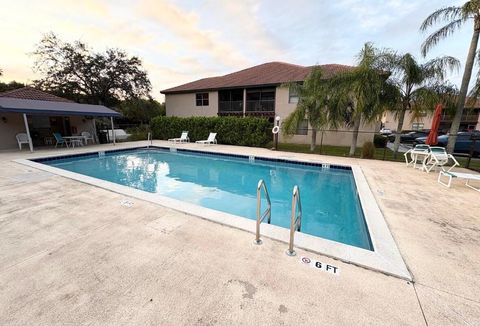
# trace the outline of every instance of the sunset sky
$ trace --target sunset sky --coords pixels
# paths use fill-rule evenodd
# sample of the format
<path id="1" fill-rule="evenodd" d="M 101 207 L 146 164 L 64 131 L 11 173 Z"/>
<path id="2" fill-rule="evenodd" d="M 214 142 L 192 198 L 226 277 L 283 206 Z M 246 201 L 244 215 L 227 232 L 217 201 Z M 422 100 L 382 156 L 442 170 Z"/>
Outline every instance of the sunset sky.
<path id="1" fill-rule="evenodd" d="M 4 82 L 15 80 L 27 83 L 38 77 L 32 70 L 32 58 L 29 54 L 45 33 L 53 32 L 66 41 L 82 40 L 98 52 L 110 47 L 117 47 L 142 58 L 153 86 L 152 96 L 161 99 L 160 90 L 197 79 L 231 72 L 269 61 L 281 61 L 306 65 L 332 63 L 353 64 L 356 54 L 366 41 L 374 42 L 376 46 L 392 48 L 401 52 L 410 52 L 420 59 L 420 45 L 425 36 L 419 32 L 420 23 L 429 13 L 441 7 L 459 4 L 463 1 L 399 0 L 371 1 L 361 0 L 313 1 L 299 0 L 277 1 L 273 0 L 263 1 L 242 0 L 230 1 L 145 0 L 133 1 L 122 0 L 114 1 L 69 0 L 13 1 L 0 0 L 2 15 L 0 22 L 0 67 L 4 73 L 0 80 Z M 464 62 L 471 35 L 471 26 L 467 25 L 461 31 L 442 43 L 426 59 L 441 55 L 452 55 Z M 461 72 L 450 75 L 450 81 L 458 84 Z"/>

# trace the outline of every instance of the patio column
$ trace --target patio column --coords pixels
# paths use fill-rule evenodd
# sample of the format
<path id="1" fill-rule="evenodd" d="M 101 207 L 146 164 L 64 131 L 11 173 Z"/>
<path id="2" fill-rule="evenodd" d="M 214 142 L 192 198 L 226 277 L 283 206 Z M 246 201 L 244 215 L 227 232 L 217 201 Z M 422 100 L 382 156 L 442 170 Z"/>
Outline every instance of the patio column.
<path id="1" fill-rule="evenodd" d="M 243 117 L 245 117 L 246 113 L 246 88 L 244 88 L 243 93 Z"/>
<path id="2" fill-rule="evenodd" d="M 26 132 L 28 138 L 29 144 L 30 153 L 31 152 L 33 152 L 33 145 L 32 140 L 30 134 L 28 123 L 27 117 L 25 113 L 24 112 L 23 116 Z"/>
<path id="3" fill-rule="evenodd" d="M 93 135 L 95 143 L 97 144 L 99 143 L 97 134 L 96 125 L 96 121 L 94 117 L 92 120 L 93 125 L 93 129 L 94 135 Z"/>
<path id="4" fill-rule="evenodd" d="M 112 131 L 113 145 L 115 145 L 116 141 L 115 133 L 114 128 L 113 117 L 111 117 L 111 127 Z"/>

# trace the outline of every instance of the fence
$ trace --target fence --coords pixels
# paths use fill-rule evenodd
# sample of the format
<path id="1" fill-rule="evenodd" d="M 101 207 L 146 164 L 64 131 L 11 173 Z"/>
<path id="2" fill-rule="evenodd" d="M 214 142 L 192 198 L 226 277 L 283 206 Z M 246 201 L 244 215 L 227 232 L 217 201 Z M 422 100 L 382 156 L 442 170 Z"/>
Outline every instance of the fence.
<path id="1" fill-rule="evenodd" d="M 360 130 L 358 133 L 356 150 L 353 157 L 362 157 L 362 149 L 365 143 L 370 142 L 374 143 L 374 147 L 373 159 L 393 161 L 403 161 L 405 152 L 411 148 L 417 143 L 422 143 L 417 138 L 429 136 L 427 132 L 417 132 L 417 134 L 409 134 L 404 132 L 400 134 L 401 140 L 397 153 L 394 153 L 394 141 L 396 134 L 384 135 L 377 132 Z M 350 149 L 352 142 L 353 134 L 353 130 L 317 130 L 315 149 L 314 148 L 313 153 L 326 155 L 345 156 L 350 156 Z M 472 139 L 465 139 L 466 134 L 458 134 L 458 136 L 454 156 L 463 167 L 480 171 L 480 140 Z M 280 150 L 309 153 L 312 140 L 312 129 L 305 128 L 298 131 L 300 133 L 289 136 L 280 136 L 278 148 Z M 443 138 L 437 146 L 446 147 L 446 140 Z"/>

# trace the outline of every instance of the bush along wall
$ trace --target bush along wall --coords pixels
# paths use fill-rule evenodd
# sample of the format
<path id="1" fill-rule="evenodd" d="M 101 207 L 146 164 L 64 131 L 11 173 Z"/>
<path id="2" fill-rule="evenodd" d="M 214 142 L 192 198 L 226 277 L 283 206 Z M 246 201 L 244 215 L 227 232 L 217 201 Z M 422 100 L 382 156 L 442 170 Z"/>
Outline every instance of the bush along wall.
<path id="1" fill-rule="evenodd" d="M 151 120 L 151 127 L 154 139 L 167 139 L 180 137 L 182 131 L 188 131 L 191 142 L 207 139 L 210 132 L 217 132 L 217 143 L 233 145 L 263 147 L 273 138 L 271 133 L 272 125 L 268 120 L 263 118 L 247 117 L 187 117 L 189 118 L 159 116 Z"/>

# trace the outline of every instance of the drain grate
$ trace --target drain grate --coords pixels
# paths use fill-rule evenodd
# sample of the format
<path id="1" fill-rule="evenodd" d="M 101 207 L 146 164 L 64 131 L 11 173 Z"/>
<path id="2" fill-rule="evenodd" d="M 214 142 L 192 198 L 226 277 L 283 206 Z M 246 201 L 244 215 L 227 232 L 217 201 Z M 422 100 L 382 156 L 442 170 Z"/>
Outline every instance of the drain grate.
<path id="1" fill-rule="evenodd" d="M 122 199 L 120 202 L 121 205 L 128 208 L 132 207 L 134 204 L 131 200 L 127 199 Z"/>

